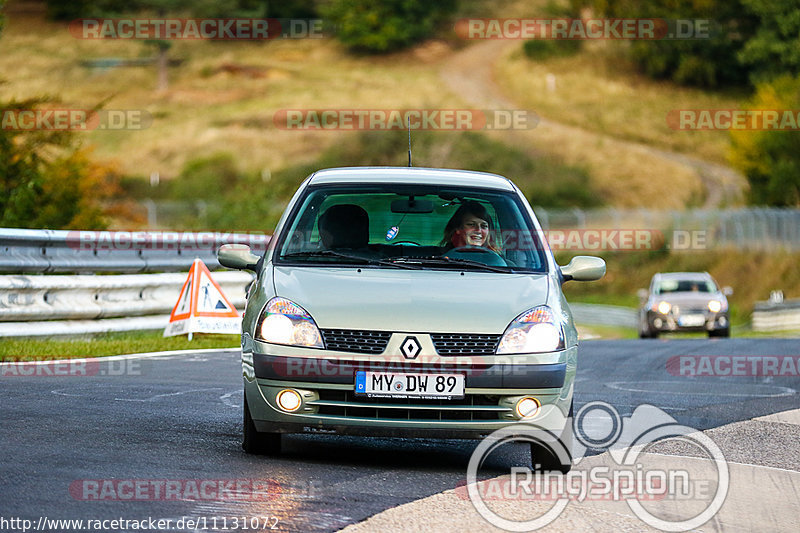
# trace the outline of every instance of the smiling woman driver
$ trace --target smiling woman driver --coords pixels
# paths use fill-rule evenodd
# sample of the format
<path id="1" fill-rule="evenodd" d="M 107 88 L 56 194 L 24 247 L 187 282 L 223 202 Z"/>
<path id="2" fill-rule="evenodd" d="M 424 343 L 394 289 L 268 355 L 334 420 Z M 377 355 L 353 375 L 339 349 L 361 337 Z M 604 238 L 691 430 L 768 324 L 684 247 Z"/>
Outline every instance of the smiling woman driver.
<path id="1" fill-rule="evenodd" d="M 446 225 L 441 245 L 447 248 L 460 248 L 468 246 L 479 247 L 485 247 L 495 252 L 500 252 L 499 247 L 495 244 L 494 229 L 492 225 L 491 218 L 483 205 L 475 200 L 465 200 L 455 212 Z"/>

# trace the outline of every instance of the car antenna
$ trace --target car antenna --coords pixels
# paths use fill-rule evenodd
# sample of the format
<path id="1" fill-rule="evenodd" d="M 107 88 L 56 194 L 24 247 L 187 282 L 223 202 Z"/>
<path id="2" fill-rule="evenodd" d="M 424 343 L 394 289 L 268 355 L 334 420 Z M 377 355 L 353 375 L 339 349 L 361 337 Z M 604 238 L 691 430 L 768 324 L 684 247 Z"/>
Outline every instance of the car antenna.
<path id="1" fill-rule="evenodd" d="M 412 163 L 411 142 L 411 134 L 410 117 L 407 117 L 408 137 L 408 167 L 412 167 Z"/>

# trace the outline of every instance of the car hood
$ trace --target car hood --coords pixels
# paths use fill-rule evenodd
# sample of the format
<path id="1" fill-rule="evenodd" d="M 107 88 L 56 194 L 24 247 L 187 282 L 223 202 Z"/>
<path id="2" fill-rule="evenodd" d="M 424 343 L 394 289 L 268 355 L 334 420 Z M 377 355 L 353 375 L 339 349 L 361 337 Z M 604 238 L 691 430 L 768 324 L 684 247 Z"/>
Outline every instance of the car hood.
<path id="1" fill-rule="evenodd" d="M 476 272 L 355 268 L 317 268 L 275 267 L 273 277 L 276 295 L 290 299 L 308 311 L 321 329 L 330 328 L 452 333 L 456 332 L 501 334 L 513 319 L 528 308 L 547 303 L 548 291 L 548 276 L 544 274 L 508 274 Z"/>

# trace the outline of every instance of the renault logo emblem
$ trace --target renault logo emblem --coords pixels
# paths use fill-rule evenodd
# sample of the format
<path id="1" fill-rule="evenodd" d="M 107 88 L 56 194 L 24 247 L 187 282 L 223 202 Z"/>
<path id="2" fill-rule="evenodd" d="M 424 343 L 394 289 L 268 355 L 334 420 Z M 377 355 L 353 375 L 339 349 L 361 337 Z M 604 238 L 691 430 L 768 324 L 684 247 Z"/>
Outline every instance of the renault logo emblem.
<path id="1" fill-rule="evenodd" d="M 421 350 L 421 346 L 416 338 L 412 336 L 407 336 L 401 345 L 401 351 L 406 359 L 415 359 Z"/>

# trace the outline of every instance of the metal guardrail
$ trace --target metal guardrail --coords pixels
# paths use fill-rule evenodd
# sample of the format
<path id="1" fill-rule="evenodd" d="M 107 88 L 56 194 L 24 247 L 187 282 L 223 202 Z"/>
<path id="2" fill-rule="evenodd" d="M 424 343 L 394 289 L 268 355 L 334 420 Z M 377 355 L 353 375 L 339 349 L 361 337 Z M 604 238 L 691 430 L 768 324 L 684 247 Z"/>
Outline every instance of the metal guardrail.
<path id="1" fill-rule="evenodd" d="M 0 278 L 0 337 L 76 334 L 164 328 L 168 321 L 168 315 L 175 303 L 193 260 L 199 257 L 212 271 L 221 268 L 216 257 L 217 247 L 227 243 L 249 244 L 256 254 L 264 253 L 271 237 L 264 234 L 243 234 L 216 232 L 27 230 L 0 228 L 0 273 L 14 273 Z M 245 287 L 254 279 L 251 273 L 227 271 L 211 273 L 235 307 L 242 308 L 245 302 Z M 120 275 L 89 275 L 89 273 L 111 273 Z M 78 275 L 29 275 L 74 273 Z"/>
<path id="2" fill-rule="evenodd" d="M 757 302 L 754 307 L 754 311 L 752 317 L 752 326 L 754 331 L 777 331 L 800 330 L 800 299 L 796 300 Z"/>
<path id="3" fill-rule="evenodd" d="M 636 310 L 619 306 L 596 304 L 572 303 L 569 305 L 576 323 L 582 324 L 616 326 L 636 328 L 638 317 Z"/>
<path id="4" fill-rule="evenodd" d="M 106 331 L 125 331 L 141 329 L 162 329 L 167 326 L 169 314 L 178 298 L 188 274 L 178 273 L 100 276 L 96 275 L 0 276 L 0 336 L 34 336 L 64 334 L 82 334 Z M 251 273 L 238 271 L 212 272 L 214 279 L 234 306 L 240 309 L 244 307 L 247 287 L 254 277 Z"/>
<path id="5" fill-rule="evenodd" d="M 0 228 L 0 273 L 68 273 L 108 272 L 117 273 L 171 272 L 186 272 L 197 256 L 212 270 L 221 268 L 216 258 L 216 251 L 221 244 L 232 243 L 249 244 L 256 254 L 262 254 L 269 242 L 270 236 L 263 234 L 244 234 L 213 232 L 125 231 L 83 231 L 14 229 Z"/>

